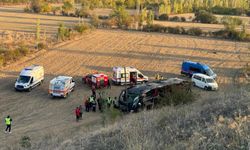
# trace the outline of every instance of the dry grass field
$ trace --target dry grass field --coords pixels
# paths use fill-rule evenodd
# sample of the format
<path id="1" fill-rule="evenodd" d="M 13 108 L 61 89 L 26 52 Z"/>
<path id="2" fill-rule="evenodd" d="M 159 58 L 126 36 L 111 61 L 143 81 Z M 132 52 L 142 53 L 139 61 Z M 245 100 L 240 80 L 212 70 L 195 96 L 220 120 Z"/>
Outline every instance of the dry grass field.
<path id="1" fill-rule="evenodd" d="M 0 72 L 0 116 L 3 117 L 9 114 L 13 117 L 13 134 L 7 135 L 0 133 L 0 148 L 11 143 L 15 145 L 22 135 L 29 135 L 34 142 L 49 135 L 51 136 L 55 135 L 60 138 L 68 138 L 76 136 L 100 127 L 100 115 L 96 115 L 92 113 L 85 114 L 82 123 L 75 123 L 73 111 L 76 106 L 83 103 L 83 97 L 90 95 L 90 90 L 81 84 L 81 76 L 85 74 L 97 71 L 106 73 L 110 75 L 112 66 L 132 66 L 136 67 L 144 73 L 152 78 L 156 73 L 160 73 L 167 77 L 180 77 L 180 68 L 182 60 L 190 60 L 202 62 L 211 66 L 218 75 L 218 82 L 221 88 L 220 91 L 224 92 L 224 88 L 234 83 L 236 76 L 244 65 L 250 60 L 249 55 L 248 44 L 228 41 L 201 38 L 186 36 L 182 36 L 167 34 L 133 32 L 110 30 L 97 30 L 83 36 L 81 40 L 68 42 L 62 45 L 57 46 L 47 51 L 42 51 L 4 68 Z M 15 80 L 22 68 L 33 64 L 44 65 L 46 75 L 44 84 L 30 92 L 15 92 L 13 88 Z M 77 84 L 76 90 L 66 99 L 50 99 L 47 93 L 50 79 L 58 75 L 69 75 L 75 77 Z M 111 91 L 107 90 L 112 96 L 117 96 L 121 87 L 114 87 Z M 214 94 L 209 92 L 202 92 L 207 95 Z M 3 132 L 4 127 L 0 126 Z"/>
<path id="2" fill-rule="evenodd" d="M 55 136 L 59 139 L 69 139 L 89 132 L 100 128 L 101 124 L 101 115 L 92 113 L 84 114 L 84 119 L 79 123 L 75 123 L 74 112 L 74 108 L 83 103 L 83 97 L 91 95 L 88 87 L 84 86 L 81 82 L 82 75 L 93 72 L 103 72 L 112 75 L 112 66 L 133 66 L 137 68 L 152 79 L 156 73 L 160 73 L 165 77 L 184 77 L 180 75 L 180 67 L 183 60 L 191 60 L 205 63 L 211 66 L 218 75 L 218 81 L 220 88 L 219 93 L 223 93 L 234 84 L 236 80 L 243 83 L 244 79 L 238 76 L 242 69 L 250 60 L 249 44 L 246 43 L 196 37 L 166 34 L 137 32 L 114 30 L 96 30 L 92 32 L 84 35 L 78 41 L 70 41 L 56 46 L 46 51 L 40 51 L 10 65 L 0 69 L 0 116 L 2 119 L 7 115 L 11 115 L 13 119 L 13 133 L 9 136 L 0 131 L 0 149 L 7 149 L 8 145 L 14 149 L 22 135 L 30 135 L 32 143 L 46 138 L 50 138 Z M 55 34 L 59 23 L 64 22 L 68 25 L 78 22 L 77 18 L 22 13 L 22 8 L 10 7 L 0 7 L 0 30 L 5 31 L 7 30 L 17 32 L 34 32 L 37 17 L 41 19 L 42 32 L 45 28 L 48 34 Z M 14 92 L 14 82 L 22 68 L 32 64 L 44 65 L 46 75 L 44 84 L 30 92 Z M 69 75 L 74 77 L 77 82 L 76 90 L 66 99 L 51 99 L 48 95 L 48 91 L 49 81 L 57 75 Z M 106 91 L 115 97 L 119 94 L 121 87 L 116 87 Z M 205 92 L 196 90 L 207 96 L 216 95 L 214 92 Z M 0 130 L 4 131 L 4 126 L 0 125 Z"/>
<path id="3" fill-rule="evenodd" d="M 57 16 L 39 15 L 41 14 L 24 13 L 23 10 L 24 6 L 6 6 L 4 7 L 0 7 L 0 22 L 1 26 L 0 27 L 0 31 L 7 31 L 5 30 L 16 32 L 35 32 L 36 30 L 37 19 L 40 19 L 41 33 L 41 34 L 45 32 L 49 35 L 53 34 L 54 36 L 57 32 L 57 30 L 60 23 L 64 23 L 65 25 L 70 26 L 79 21 L 79 19 L 78 18 L 70 17 Z"/>

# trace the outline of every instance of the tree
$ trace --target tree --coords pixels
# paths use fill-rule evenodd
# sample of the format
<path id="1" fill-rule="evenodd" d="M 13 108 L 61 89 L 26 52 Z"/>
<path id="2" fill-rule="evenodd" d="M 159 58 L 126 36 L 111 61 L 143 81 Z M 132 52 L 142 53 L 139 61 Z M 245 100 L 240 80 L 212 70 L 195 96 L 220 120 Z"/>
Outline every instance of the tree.
<path id="1" fill-rule="evenodd" d="M 64 14 L 68 15 L 70 11 L 72 11 L 74 9 L 73 5 L 74 4 L 69 1 L 65 1 L 63 7 L 62 5 L 63 14 Z"/>
<path id="2" fill-rule="evenodd" d="M 150 27 L 153 25 L 154 15 L 152 10 L 151 9 L 148 13 L 146 23 L 147 21 L 147 26 Z"/>
<path id="3" fill-rule="evenodd" d="M 217 18 L 212 14 L 204 10 L 202 10 L 195 13 L 195 19 L 194 20 L 198 22 L 205 23 L 212 23 L 210 24 L 215 23 L 217 23 Z"/>
<path id="4" fill-rule="evenodd" d="M 242 25 L 243 23 L 241 19 L 227 16 L 226 16 L 221 19 L 221 20 L 223 24 L 224 25 L 226 30 L 232 31 L 236 29 L 236 27 Z"/>
<path id="5" fill-rule="evenodd" d="M 122 27 L 130 21 L 131 19 L 127 11 L 126 10 L 125 6 L 123 4 L 119 3 L 117 3 L 117 5 L 113 10 L 112 15 L 111 13 L 111 18 L 115 18 L 115 19 L 117 23 L 118 27 Z"/>
<path id="6" fill-rule="evenodd" d="M 32 0 L 30 4 L 30 7 L 32 11 L 36 13 L 40 13 L 42 10 L 41 8 L 44 3 L 44 0 Z"/>

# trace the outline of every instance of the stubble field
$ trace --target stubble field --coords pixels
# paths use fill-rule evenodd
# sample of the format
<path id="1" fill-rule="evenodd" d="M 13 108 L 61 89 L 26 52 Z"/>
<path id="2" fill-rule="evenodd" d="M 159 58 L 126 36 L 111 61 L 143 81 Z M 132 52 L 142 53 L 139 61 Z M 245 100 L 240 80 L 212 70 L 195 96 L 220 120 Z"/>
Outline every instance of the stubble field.
<path id="1" fill-rule="evenodd" d="M 34 54 L 22 60 L 5 67 L 0 70 L 0 115 L 2 119 L 8 114 L 12 116 L 13 120 L 13 133 L 10 135 L 5 135 L 2 131 L 0 134 L 0 148 L 7 148 L 6 145 L 16 146 L 21 136 L 26 135 L 30 136 L 34 142 L 40 139 L 50 136 L 55 136 L 66 139 L 100 128 L 101 115 L 92 113 L 84 114 L 84 119 L 79 123 L 75 123 L 73 110 L 77 106 L 83 103 L 83 97 L 91 95 L 88 87 L 84 86 L 81 82 L 82 75 L 94 72 L 103 72 L 112 75 L 112 66 L 133 66 L 137 68 L 152 79 L 156 73 L 160 73 L 165 77 L 184 77 L 180 75 L 180 68 L 183 60 L 190 60 L 205 63 L 211 66 L 218 75 L 217 81 L 220 87 L 219 92 L 226 92 L 225 89 L 237 81 L 244 82 L 239 74 L 241 70 L 250 60 L 249 44 L 215 39 L 210 39 L 187 36 L 183 36 L 167 34 L 133 32 L 114 30 L 97 30 L 83 36 L 80 40 L 67 42 L 51 49 Z M 44 65 L 46 75 L 44 84 L 30 92 L 14 92 L 14 82 L 22 68 L 32 64 Z M 66 99 L 49 99 L 48 92 L 49 80 L 58 75 L 69 75 L 74 77 L 77 82 L 76 90 Z M 113 96 L 117 96 L 122 87 L 112 86 L 112 90 L 106 90 Z M 204 95 L 215 94 L 214 92 L 203 92 Z M 1 131 L 5 127 L 1 125 Z"/>

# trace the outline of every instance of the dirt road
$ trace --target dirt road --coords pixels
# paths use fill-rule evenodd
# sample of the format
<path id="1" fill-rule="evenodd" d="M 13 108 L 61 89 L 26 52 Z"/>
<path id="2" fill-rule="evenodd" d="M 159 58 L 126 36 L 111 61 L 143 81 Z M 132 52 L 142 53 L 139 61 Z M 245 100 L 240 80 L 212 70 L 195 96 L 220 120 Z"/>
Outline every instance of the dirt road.
<path id="1" fill-rule="evenodd" d="M 81 84 L 81 76 L 85 74 L 97 71 L 106 73 L 112 75 L 112 66 L 133 66 L 137 68 L 152 79 L 156 73 L 160 73 L 166 77 L 176 77 L 180 76 L 180 67 L 183 60 L 191 60 L 205 63 L 211 66 L 218 75 L 218 81 L 221 89 L 233 83 L 235 74 L 238 71 L 250 60 L 248 47 L 248 43 L 236 43 L 229 41 L 199 38 L 195 37 L 166 34 L 131 32 L 110 30 L 97 30 L 89 34 L 83 36 L 81 40 L 70 42 L 64 45 L 51 49 L 46 52 L 39 53 L 36 57 L 32 57 L 15 63 L 0 70 L 0 116 L 2 119 L 7 115 L 13 116 L 13 134 L 9 135 L 0 132 L 0 148 L 10 144 L 17 144 L 21 136 L 28 135 L 35 141 L 48 135 L 56 136 L 62 138 L 69 138 L 93 130 L 94 125 L 100 123 L 101 119 L 100 115 L 92 113 L 84 114 L 84 118 L 80 123 L 76 123 L 73 112 L 74 108 L 83 102 L 83 97 L 90 94 L 89 88 Z M 46 75 L 44 84 L 30 92 L 16 92 L 13 90 L 15 80 L 21 69 L 32 64 L 44 65 Z M 76 89 L 68 99 L 50 99 L 47 93 L 50 79 L 58 75 L 68 75 L 72 76 L 76 79 L 77 85 Z M 121 87 L 116 87 L 109 91 L 113 96 L 118 96 Z M 4 126 L 1 124 L 0 129 L 4 131 Z"/>

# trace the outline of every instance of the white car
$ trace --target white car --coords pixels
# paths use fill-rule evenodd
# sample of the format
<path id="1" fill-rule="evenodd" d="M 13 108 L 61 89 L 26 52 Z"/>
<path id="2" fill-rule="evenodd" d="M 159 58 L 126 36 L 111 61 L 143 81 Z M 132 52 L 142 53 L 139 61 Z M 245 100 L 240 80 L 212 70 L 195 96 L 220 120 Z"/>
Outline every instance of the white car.
<path id="1" fill-rule="evenodd" d="M 193 85 L 204 89 L 207 90 L 218 90 L 218 85 L 217 83 L 213 78 L 203 74 L 197 73 L 199 74 L 193 74 L 192 79 L 192 81 Z"/>

